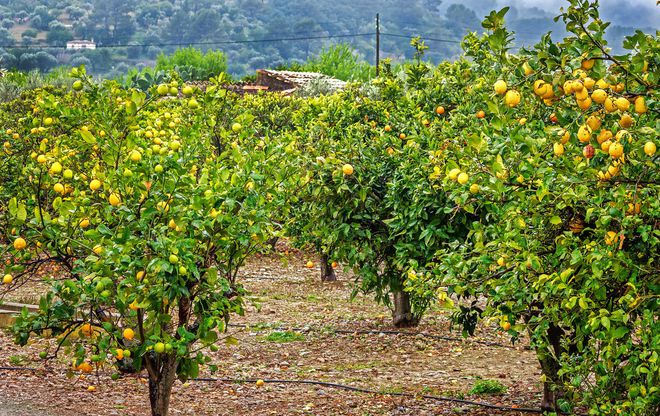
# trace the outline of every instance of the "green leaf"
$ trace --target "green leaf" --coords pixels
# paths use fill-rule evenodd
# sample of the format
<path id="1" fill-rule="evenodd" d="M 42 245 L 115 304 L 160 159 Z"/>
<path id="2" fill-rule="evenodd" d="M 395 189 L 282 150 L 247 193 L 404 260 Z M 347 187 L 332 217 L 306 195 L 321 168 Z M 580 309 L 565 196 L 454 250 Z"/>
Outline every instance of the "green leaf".
<path id="1" fill-rule="evenodd" d="M 87 130 L 81 130 L 83 129 L 79 130 L 79 131 L 84 141 L 89 144 L 96 144 L 96 140 L 94 136 Z"/>
<path id="2" fill-rule="evenodd" d="M 604 316 L 602 317 L 601 318 L 601 323 L 603 326 L 604 327 L 609 330 L 610 328 L 610 321 L 608 317 Z"/>

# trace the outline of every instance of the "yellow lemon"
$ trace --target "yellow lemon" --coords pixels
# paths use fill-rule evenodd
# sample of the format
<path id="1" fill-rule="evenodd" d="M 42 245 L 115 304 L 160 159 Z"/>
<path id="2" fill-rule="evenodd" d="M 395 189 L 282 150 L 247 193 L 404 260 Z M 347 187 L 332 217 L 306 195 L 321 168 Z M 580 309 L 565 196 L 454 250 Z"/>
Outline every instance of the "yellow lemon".
<path id="1" fill-rule="evenodd" d="M 134 162 L 138 162 L 140 161 L 142 156 L 140 152 L 136 150 L 132 150 L 129 155 L 129 159 Z"/>
<path id="2" fill-rule="evenodd" d="M 584 87 L 590 90 L 594 87 L 596 81 L 589 77 L 587 77 L 583 79 L 583 83 Z"/>
<path id="3" fill-rule="evenodd" d="M 618 236 L 616 232 L 612 231 L 608 231 L 605 237 L 605 241 L 607 245 L 612 245 L 617 242 L 618 238 Z"/>
<path id="4" fill-rule="evenodd" d="M 62 165 L 58 162 L 54 162 L 49 169 L 50 173 L 54 174 L 58 174 L 62 172 Z"/>
<path id="5" fill-rule="evenodd" d="M 615 105 L 613 100 L 609 97 L 607 97 L 604 102 L 604 104 L 603 104 L 606 111 L 606 112 L 610 113 L 615 111 L 617 110 L 617 106 Z"/>
<path id="6" fill-rule="evenodd" d="M 90 182 L 89 186 L 92 191 L 94 191 L 99 190 L 102 185 L 101 181 L 95 179 Z"/>
<path id="7" fill-rule="evenodd" d="M 623 97 L 619 97 L 614 101 L 615 107 L 621 111 L 627 111 L 630 106 L 630 102 L 625 98 Z"/>
<path id="8" fill-rule="evenodd" d="M 521 96 L 519 92 L 514 90 L 510 90 L 506 92 L 505 99 L 505 103 L 507 106 L 512 108 L 517 106 L 520 102 L 521 98 Z"/>
<path id="9" fill-rule="evenodd" d="M 643 96 L 639 96 L 635 99 L 634 104 L 634 108 L 636 113 L 641 114 L 646 113 L 648 109 L 645 102 L 645 98 Z"/>
<path id="10" fill-rule="evenodd" d="M 589 127 L 593 131 L 598 130 L 601 126 L 601 121 L 599 117 L 594 114 L 590 115 L 592 116 L 589 116 L 586 122 Z"/>
<path id="11" fill-rule="evenodd" d="M 345 176 L 349 176 L 353 174 L 354 170 L 354 168 L 349 164 L 344 164 L 342 167 L 342 172 Z"/>
<path id="12" fill-rule="evenodd" d="M 624 149 L 623 145 L 619 142 L 615 142 L 610 145 L 608 152 L 612 158 L 616 159 L 621 157 L 623 155 Z"/>
<path id="13" fill-rule="evenodd" d="M 582 125 L 579 129 L 578 131 L 578 135 L 577 135 L 580 142 L 587 143 L 591 140 L 592 130 L 590 126 L 586 125 Z"/>
<path id="14" fill-rule="evenodd" d="M 118 194 L 114 193 L 113 193 L 109 196 L 108 200 L 111 205 L 116 207 L 116 206 L 120 205 L 121 201 L 121 200 Z"/>
<path id="15" fill-rule="evenodd" d="M 507 86 L 506 82 L 502 80 L 499 80 L 494 83 L 494 89 L 496 93 L 500 95 L 504 94 L 507 90 Z"/>
<path id="16" fill-rule="evenodd" d="M 633 122 L 633 118 L 627 113 L 623 114 L 619 121 L 619 125 L 623 128 L 628 128 L 632 126 Z"/>
<path id="17" fill-rule="evenodd" d="M 612 132 L 610 130 L 604 129 L 602 130 L 601 130 L 597 138 L 598 143 L 601 144 L 605 141 L 608 140 L 610 140 L 613 136 Z"/>
<path id="18" fill-rule="evenodd" d="M 591 96 L 592 100 L 598 104 L 603 104 L 608 97 L 607 93 L 605 90 L 601 89 L 597 89 L 592 92 Z"/>
<path id="19" fill-rule="evenodd" d="M 26 243 L 25 239 L 21 238 L 23 237 L 18 237 L 15 241 L 14 239 L 13 245 L 16 250 L 21 250 L 25 248 L 27 244 Z"/>
<path id="20" fill-rule="evenodd" d="M 583 60 L 581 63 L 581 68 L 585 70 L 589 70 L 592 69 L 595 63 L 595 60 L 591 59 L 587 59 L 589 60 Z"/>
<path id="21" fill-rule="evenodd" d="M 577 100 L 578 107 L 583 110 L 586 110 L 591 106 L 592 102 L 591 98 L 587 96 L 587 98 L 583 100 Z"/>
<path id="22" fill-rule="evenodd" d="M 469 179 L 469 175 L 467 173 L 463 172 L 462 172 L 458 175 L 457 179 L 458 183 L 462 185 L 466 184 L 467 183 Z"/>

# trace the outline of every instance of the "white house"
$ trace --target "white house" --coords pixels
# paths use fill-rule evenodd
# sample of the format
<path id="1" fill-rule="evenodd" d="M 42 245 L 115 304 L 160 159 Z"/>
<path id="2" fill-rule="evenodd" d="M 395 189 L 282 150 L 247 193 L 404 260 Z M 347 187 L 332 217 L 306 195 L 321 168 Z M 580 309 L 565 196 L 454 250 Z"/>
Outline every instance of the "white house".
<path id="1" fill-rule="evenodd" d="M 92 40 L 93 41 L 85 40 L 73 40 L 67 42 L 66 47 L 67 50 L 71 49 L 75 50 L 82 49 L 96 49 L 96 43 Z"/>

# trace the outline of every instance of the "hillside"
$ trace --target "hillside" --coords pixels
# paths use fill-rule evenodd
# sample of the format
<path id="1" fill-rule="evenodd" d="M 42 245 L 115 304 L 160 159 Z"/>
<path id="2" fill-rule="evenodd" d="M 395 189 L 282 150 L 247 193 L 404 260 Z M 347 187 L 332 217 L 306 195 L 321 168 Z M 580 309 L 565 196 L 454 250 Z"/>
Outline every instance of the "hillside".
<path id="1" fill-rule="evenodd" d="M 408 42 L 413 35 L 422 34 L 429 47 L 426 57 L 437 62 L 457 56 L 460 47 L 459 42 L 466 32 L 480 29 L 480 19 L 492 8 L 502 6 L 504 2 L 468 2 L 471 8 L 448 1 L 419 0 L 349 1 L 305 0 L 294 2 L 286 0 L 233 0 L 222 2 L 207 0 L 166 0 L 157 2 L 113 0 L 0 0 L 0 65 L 25 70 L 36 68 L 46 70 L 59 64 L 76 65 L 83 63 L 94 73 L 109 76 L 124 74 L 129 67 L 151 65 L 158 54 L 191 45 L 202 49 L 213 48 L 221 50 L 227 54 L 230 72 L 235 75 L 251 74 L 257 68 L 307 60 L 326 45 L 338 42 L 348 43 L 365 59 L 373 63 L 375 42 L 375 14 L 381 15 L 381 55 L 396 59 L 411 58 L 413 51 Z M 564 30 L 552 21 L 553 14 L 540 9 L 514 6 L 507 17 L 509 26 L 517 32 L 517 46 L 529 45 L 542 34 L 552 29 L 558 37 Z M 100 48 L 95 51 L 77 52 L 65 51 L 62 46 L 70 39 L 93 39 Z M 620 45 L 622 36 L 633 32 L 635 28 L 617 26 L 616 21 L 610 31 L 613 44 Z M 626 16 L 633 15 L 637 6 L 643 16 L 645 10 L 641 5 L 627 7 Z M 40 52 L 33 49 L 53 46 Z"/>

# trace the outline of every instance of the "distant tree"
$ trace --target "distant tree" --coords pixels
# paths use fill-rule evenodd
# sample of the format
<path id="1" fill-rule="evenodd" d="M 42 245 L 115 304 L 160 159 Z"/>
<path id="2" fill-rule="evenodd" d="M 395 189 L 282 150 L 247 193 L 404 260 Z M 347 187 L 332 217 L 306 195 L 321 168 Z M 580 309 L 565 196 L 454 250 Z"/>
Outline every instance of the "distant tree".
<path id="1" fill-rule="evenodd" d="M 0 26 L 4 28 L 9 29 L 14 26 L 14 21 L 13 21 L 10 19 L 6 18 L 1 21 Z"/>
<path id="2" fill-rule="evenodd" d="M 92 64 L 91 65 L 91 60 L 84 56 L 78 55 L 72 58 L 69 62 L 69 66 L 74 67 L 78 67 L 82 65 L 83 65 L 87 68 L 91 68 Z"/>
<path id="3" fill-rule="evenodd" d="M 26 29 L 21 35 L 22 38 L 31 38 L 33 39 L 37 37 L 38 33 L 38 31 L 34 29 Z"/>
<path id="4" fill-rule="evenodd" d="M 47 52 L 43 51 L 38 51 L 35 55 L 37 63 L 37 68 L 42 72 L 46 72 L 52 69 L 58 65 L 58 60 L 51 54 Z"/>
<path id="5" fill-rule="evenodd" d="M 112 52 L 108 48 L 104 48 L 85 52 L 85 56 L 91 60 L 94 71 L 99 72 L 105 72 L 111 69 L 113 59 Z"/>
<path id="6" fill-rule="evenodd" d="M 34 16 L 31 20 L 31 26 L 40 30 L 43 30 L 39 28 L 43 27 L 42 26 L 42 21 L 41 17 L 37 16 Z"/>
<path id="7" fill-rule="evenodd" d="M 70 30 L 65 27 L 61 24 L 58 24 L 47 33 L 47 40 L 48 44 L 53 45 L 64 45 L 68 41 L 73 40 L 73 35 Z"/>
<path id="8" fill-rule="evenodd" d="M 0 28 L 0 44 L 4 46 L 12 46 L 15 44 L 15 40 L 11 33 L 5 28 Z"/>
<path id="9" fill-rule="evenodd" d="M 158 55 L 162 54 L 162 50 L 160 47 L 154 46 L 148 46 L 146 50 L 146 57 L 150 59 L 156 59 Z"/>
<path id="10" fill-rule="evenodd" d="M 35 7 L 31 17 L 31 26 L 37 29 L 42 30 L 47 30 L 50 22 L 54 20 L 54 17 L 49 13 L 49 9 L 43 5 Z M 36 20 L 37 16 L 40 19 Z"/>
<path id="11" fill-rule="evenodd" d="M 174 11 L 173 6 L 167 2 L 161 2 L 159 3 L 153 3 L 145 4 L 136 11 L 136 22 L 142 26 L 149 26 L 157 24 L 162 19 L 172 15 Z"/>
<path id="12" fill-rule="evenodd" d="M 122 0 L 93 0 L 93 12 L 90 17 L 87 29 L 89 35 L 99 42 L 108 44 L 127 43 L 131 38 L 135 32 L 136 26 L 133 14 L 133 3 Z"/>
<path id="13" fill-rule="evenodd" d="M 74 6 L 68 6 L 65 10 L 71 20 L 78 20 L 82 18 L 86 13 L 84 9 Z"/>
<path id="14" fill-rule="evenodd" d="M 0 54 L 0 67 L 3 68 L 13 69 L 16 68 L 18 62 L 15 56 L 11 54 L 4 52 L 6 53 Z"/>
<path id="15" fill-rule="evenodd" d="M 461 4 L 451 4 L 445 12 L 445 17 L 447 21 L 447 26 L 456 32 L 457 38 L 461 38 L 467 32 L 476 30 L 480 28 L 480 21 L 473 10 Z"/>
<path id="16" fill-rule="evenodd" d="M 19 60 L 18 58 L 18 63 L 17 68 L 22 71 L 29 71 L 38 67 L 38 60 L 35 54 L 30 52 L 26 52 L 21 54 Z"/>
<path id="17" fill-rule="evenodd" d="M 213 34 L 218 30 L 218 23 L 221 19 L 221 16 L 214 10 L 203 10 L 196 16 L 190 29 L 191 36 L 199 38 L 213 38 Z"/>

